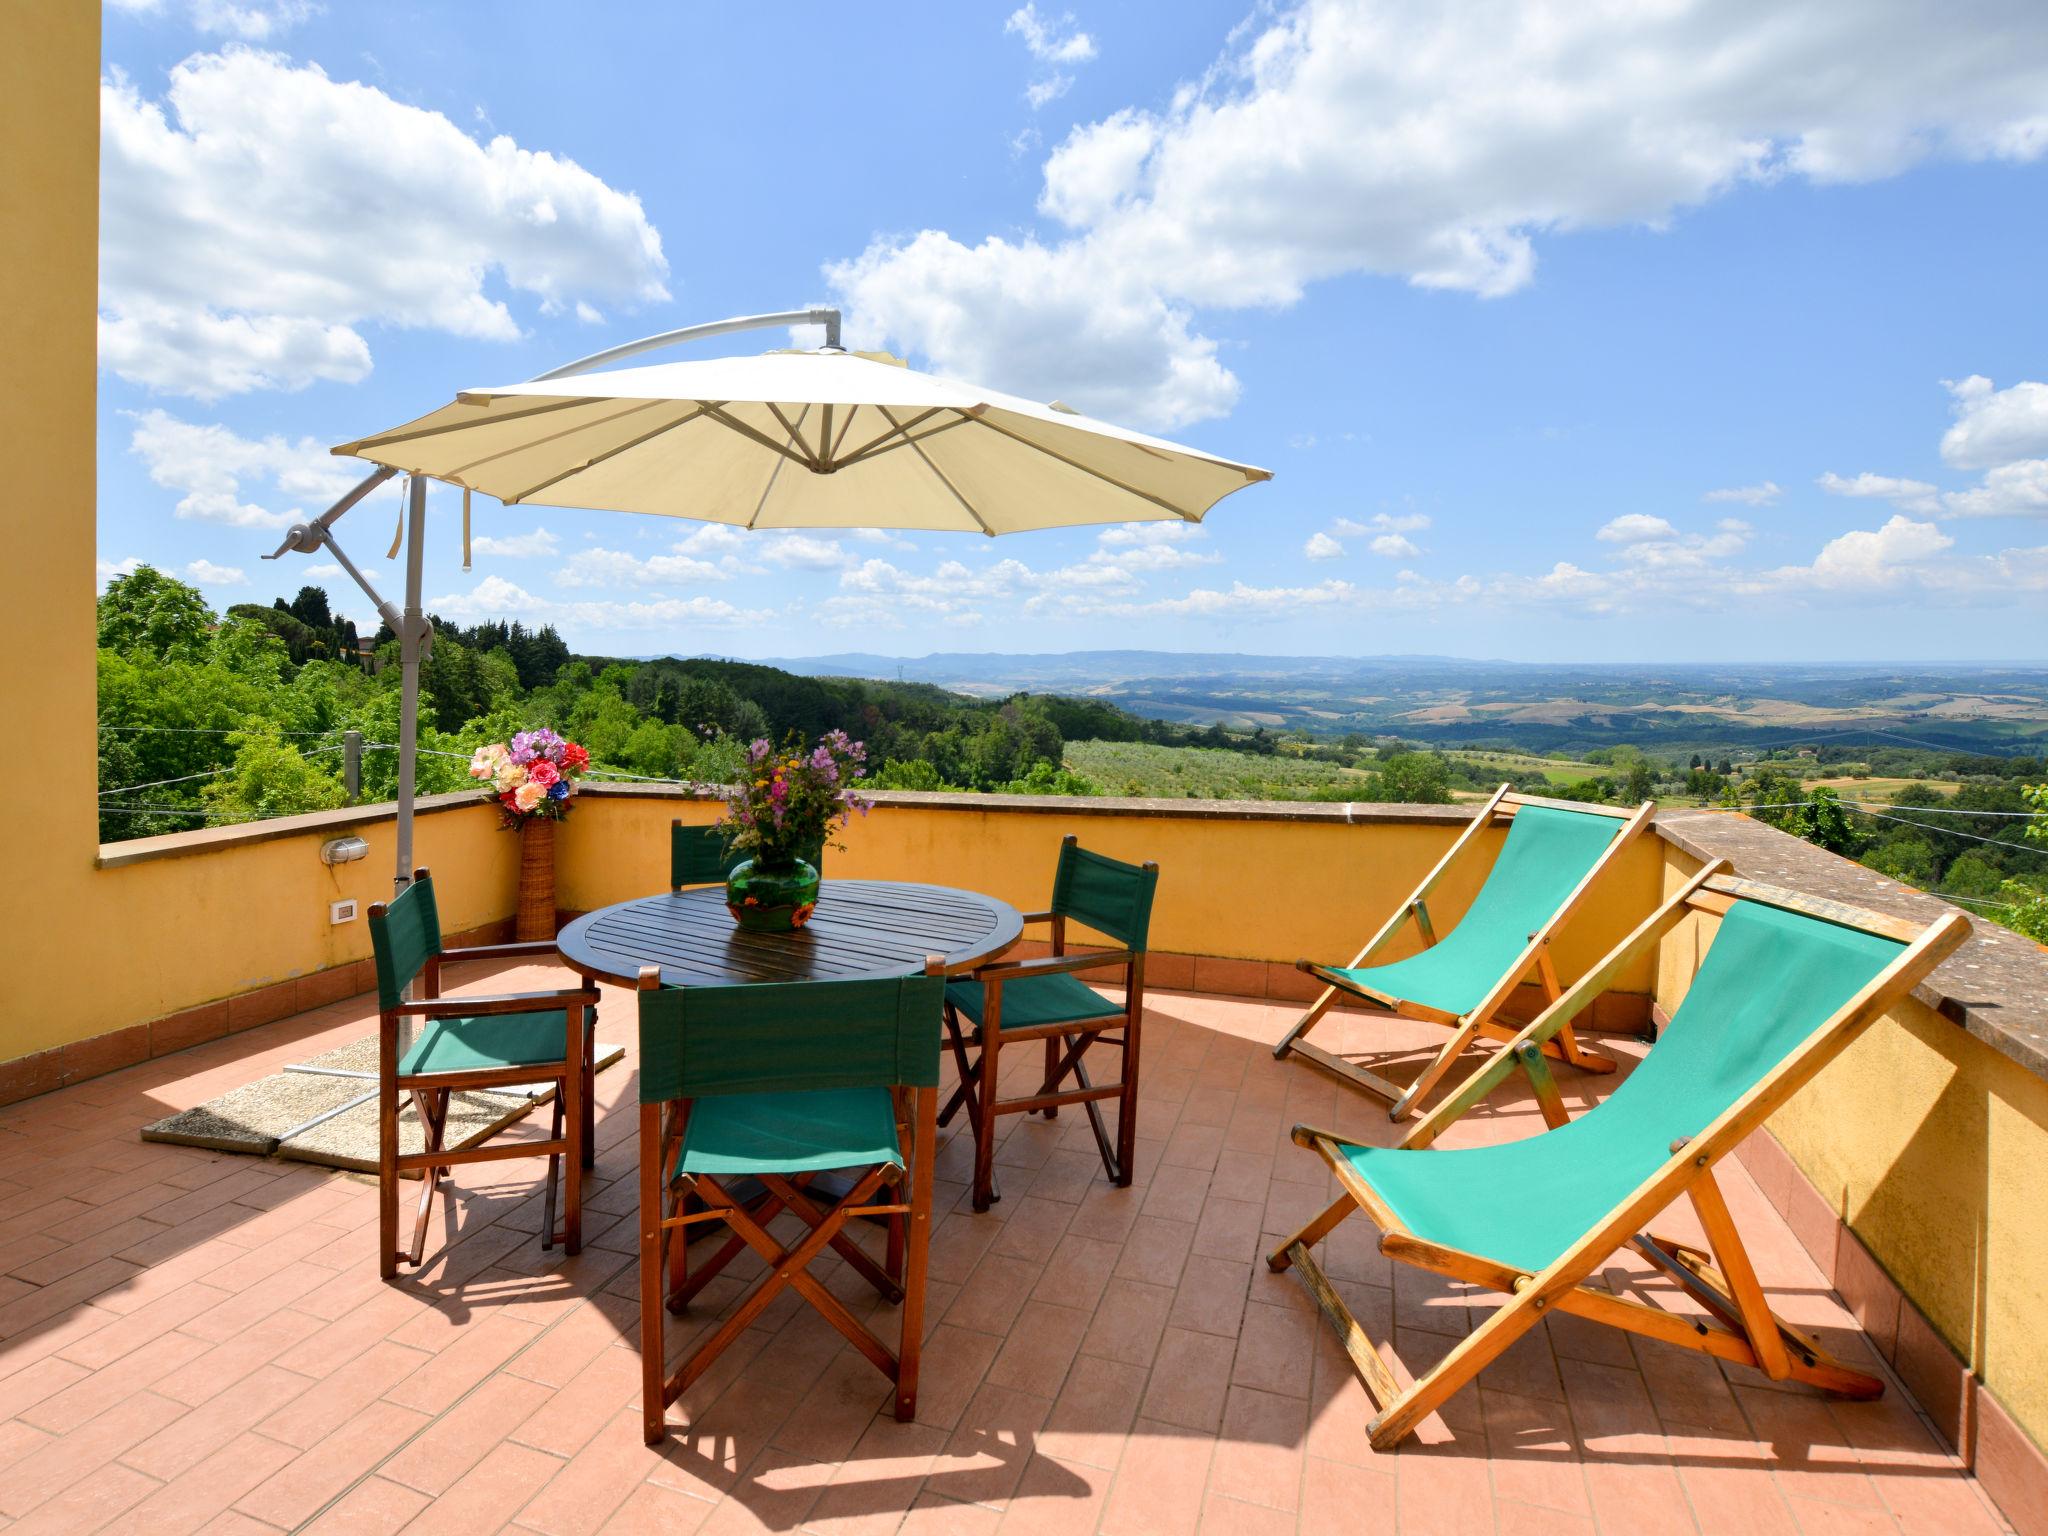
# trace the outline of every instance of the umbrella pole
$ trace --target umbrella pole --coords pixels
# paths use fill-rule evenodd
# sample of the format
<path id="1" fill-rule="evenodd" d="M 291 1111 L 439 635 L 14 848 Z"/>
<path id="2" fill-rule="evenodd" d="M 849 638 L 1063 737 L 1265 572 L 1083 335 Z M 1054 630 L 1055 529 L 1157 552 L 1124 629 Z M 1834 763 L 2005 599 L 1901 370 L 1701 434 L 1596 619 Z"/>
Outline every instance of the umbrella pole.
<path id="1" fill-rule="evenodd" d="M 415 474 L 409 478 L 408 491 L 405 598 L 400 629 L 401 689 L 397 799 L 395 891 L 402 892 L 411 882 L 414 865 L 414 809 L 418 745 L 419 670 L 426 625 L 422 614 L 423 560 L 426 496 L 426 478 Z"/>

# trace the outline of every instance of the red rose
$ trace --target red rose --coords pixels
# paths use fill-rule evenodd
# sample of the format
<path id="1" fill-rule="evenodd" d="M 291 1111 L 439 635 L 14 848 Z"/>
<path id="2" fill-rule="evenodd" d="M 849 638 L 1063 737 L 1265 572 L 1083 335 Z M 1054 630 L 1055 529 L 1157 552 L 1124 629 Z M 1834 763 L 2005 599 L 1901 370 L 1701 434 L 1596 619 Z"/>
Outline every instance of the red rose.
<path id="1" fill-rule="evenodd" d="M 562 766 L 566 769 L 580 771 L 588 767 L 590 759 L 587 749 L 575 743 L 565 743 L 562 752 Z"/>

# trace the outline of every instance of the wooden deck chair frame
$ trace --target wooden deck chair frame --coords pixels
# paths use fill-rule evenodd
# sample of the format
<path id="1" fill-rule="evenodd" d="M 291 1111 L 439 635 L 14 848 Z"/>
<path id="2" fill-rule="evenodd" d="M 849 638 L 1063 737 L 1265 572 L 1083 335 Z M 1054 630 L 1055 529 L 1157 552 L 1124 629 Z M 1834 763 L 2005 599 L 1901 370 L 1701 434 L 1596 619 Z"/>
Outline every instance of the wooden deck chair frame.
<path id="1" fill-rule="evenodd" d="M 942 1127 L 964 1106 L 975 1146 L 970 1200 L 975 1213 L 984 1212 L 1001 1197 L 994 1166 L 997 1119 L 1004 1114 L 1041 1113 L 1050 1121 L 1062 1106 L 1082 1105 L 1104 1170 L 1115 1187 L 1130 1187 L 1134 1168 L 1150 903 L 1148 894 L 1145 943 L 1068 954 L 1068 913 L 1051 909 L 1022 914 L 1022 924 L 1049 926 L 1050 954 L 1036 959 L 1000 960 L 978 967 L 970 978 L 984 986 L 985 1015 L 972 1030 L 964 1025 L 957 1005 L 948 1000 L 942 1017 L 959 1080 L 939 1112 Z M 1008 1027 L 1003 1022 L 1003 988 L 1043 977 L 1121 970 L 1122 1010 L 1064 1022 Z M 1023 1097 L 999 1097 L 999 1062 L 1003 1048 L 1042 1039 L 1044 1070 L 1037 1090 Z M 1098 1084 L 1090 1077 L 1084 1057 L 1096 1045 L 1119 1052 L 1117 1080 Z M 1119 1124 L 1113 1141 L 1104 1122 L 1101 1103 L 1116 1100 Z M 1158 864 L 1150 859 L 1126 868 L 1156 883 Z M 1061 841 L 1061 858 L 1081 852 L 1077 835 L 1068 833 Z M 1074 926 L 1089 927 L 1076 915 Z"/>
<path id="2" fill-rule="evenodd" d="M 379 1189 L 380 1275 L 395 1279 L 401 1261 L 416 1268 L 423 1262 L 426 1232 L 442 1175 L 458 1164 L 543 1156 L 548 1160 L 542 1231 L 543 1248 L 559 1240 L 569 1255 L 581 1252 L 581 1171 L 590 1164 L 591 1026 L 599 996 L 594 986 L 514 994 L 441 996 L 442 969 L 450 961 L 558 958 L 552 940 L 440 950 L 426 957 L 418 975 L 420 997 L 379 1009 Z M 412 1074 L 400 1074 L 402 1021 L 529 1014 L 561 1008 L 567 1021 L 563 1062 Z M 550 1136 L 544 1140 L 446 1149 L 443 1144 L 450 1094 L 460 1090 L 501 1088 L 555 1082 Z M 409 1244 L 399 1249 L 399 1179 L 411 1171 L 419 1173 L 422 1185 Z M 425 1148 L 421 1153 L 399 1153 L 399 1100 L 410 1093 L 424 1130 Z M 384 919 L 389 904 L 379 902 L 368 908 L 371 919 Z M 430 871 L 423 866 L 413 873 L 414 886 L 431 881 Z M 561 1191 L 561 1228 L 556 1226 L 558 1186 Z"/>
<path id="3" fill-rule="evenodd" d="M 640 1328 L 644 1441 L 657 1446 L 667 1434 L 667 1410 L 787 1287 L 798 1292 L 895 1385 L 895 1418 L 914 1419 L 922 1344 L 937 1132 L 937 1086 L 895 1089 L 898 1143 L 908 1148 L 909 1167 L 885 1165 L 868 1169 L 835 1204 L 823 1206 L 810 1196 L 811 1177 L 755 1174 L 765 1193 L 743 1200 L 708 1174 L 665 1175 L 676 1163 L 688 1121 L 688 1104 L 675 1101 L 641 1103 L 638 1129 Z M 766 1262 L 770 1272 L 673 1373 L 667 1370 L 665 1313 L 683 1311 L 690 1297 L 740 1253 L 750 1248 Z M 806 1267 L 829 1247 L 901 1312 L 898 1350 L 891 1351 Z M 686 1259 L 691 1225 L 723 1221 L 734 1235 L 708 1262 L 692 1267 Z M 879 1266 L 843 1230 L 856 1217 L 887 1219 L 886 1260 Z M 766 1228 L 785 1209 L 794 1212 L 808 1229 L 794 1245 L 783 1247 Z M 638 971 L 636 991 L 658 990 L 661 969 L 649 964 Z M 926 956 L 924 975 L 944 976 L 943 956 Z"/>
<path id="4" fill-rule="evenodd" d="M 1518 1026 L 1500 1015 L 1519 987 L 1533 976 L 1551 1005 L 1563 994 L 1550 950 L 1553 936 L 1569 920 L 1630 843 L 1648 828 L 1655 809 L 1654 800 L 1629 809 L 1520 794 L 1503 783 L 1478 811 L 1436 865 L 1343 970 L 1363 968 L 1413 921 L 1425 948 L 1438 942 L 1426 900 L 1446 876 L 1478 848 L 1478 834 L 1492 826 L 1510 823 L 1520 807 L 1544 807 L 1615 818 L 1622 829 L 1563 902 L 1529 938 L 1518 958 L 1468 1014 L 1460 1015 L 1364 987 L 1332 968 L 1301 958 L 1296 967 L 1329 983 L 1274 1049 L 1276 1060 L 1292 1054 L 1343 1082 L 1389 1101 L 1391 1120 L 1406 1120 L 1428 1098 L 1464 1051 L 1482 1037 L 1505 1040 L 1516 1036 Z M 1336 1001 L 1340 992 L 1358 997 L 1393 1015 L 1446 1025 L 1454 1032 L 1408 1088 L 1305 1039 Z M 1609 1057 L 1585 1049 L 1568 1023 L 1543 1042 L 1544 1053 L 1586 1072 L 1611 1073 L 1616 1065 Z"/>
<path id="5" fill-rule="evenodd" d="M 1519 1068 L 1530 1076 L 1545 1122 L 1554 1127 L 1567 1118 L 1541 1047 L 1635 960 L 1692 913 L 1725 914 L 1738 899 L 1755 901 L 1891 938 L 1906 949 L 1697 1135 L 1674 1142 L 1667 1160 L 1544 1270 L 1529 1273 L 1413 1235 L 1342 1154 L 1347 1139 L 1302 1125 L 1292 1139 L 1323 1157 L 1344 1189 L 1338 1200 L 1268 1255 L 1272 1270 L 1294 1270 L 1344 1348 L 1378 1410 L 1368 1429 L 1374 1449 L 1394 1447 L 1550 1311 L 1562 1312 L 1761 1370 L 1773 1380 L 1794 1379 L 1848 1398 L 1874 1399 L 1884 1383 L 1831 1358 L 1816 1342 L 1773 1314 L 1711 1170 L 1714 1166 L 1967 938 L 1970 924 L 1955 912 L 1923 925 L 1737 878 L 1723 861 L 1708 865 L 1408 1135 L 1400 1145 L 1422 1149 Z M 1380 1230 L 1379 1250 L 1395 1261 L 1504 1293 L 1507 1299 L 1421 1378 L 1403 1387 L 1309 1252 L 1347 1217 L 1362 1210 Z M 1584 1283 L 1623 1247 L 1633 1248 L 1669 1276 L 1708 1314 L 1702 1319 L 1625 1298 Z M 1710 1253 L 1643 1231 L 1644 1226 L 1681 1194 L 1689 1198 L 1707 1235 Z"/>

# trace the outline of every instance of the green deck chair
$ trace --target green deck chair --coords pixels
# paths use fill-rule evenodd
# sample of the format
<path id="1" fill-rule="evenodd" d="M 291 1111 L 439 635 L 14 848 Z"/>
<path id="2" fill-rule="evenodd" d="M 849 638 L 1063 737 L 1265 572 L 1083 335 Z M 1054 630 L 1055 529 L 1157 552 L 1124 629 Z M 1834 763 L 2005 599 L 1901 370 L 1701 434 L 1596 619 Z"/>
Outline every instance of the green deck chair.
<path id="1" fill-rule="evenodd" d="M 1463 1052 L 1480 1037 L 1507 1038 L 1516 1028 L 1501 1015 L 1521 985 L 1532 978 L 1550 1003 L 1562 990 L 1550 953 L 1551 940 L 1628 845 L 1650 824 L 1654 801 L 1631 810 L 1522 796 L 1504 783 L 1484 805 L 1421 884 L 1348 965 L 1335 968 L 1300 959 L 1296 967 L 1329 983 L 1273 1051 L 1277 1059 L 1293 1054 L 1343 1080 L 1391 1102 L 1390 1118 L 1403 1120 L 1424 1102 Z M 1343 992 L 1390 1013 L 1450 1026 L 1453 1034 L 1408 1088 L 1304 1039 Z M 1426 900 L 1445 875 L 1478 850 L 1479 832 L 1505 819 L 1508 835 L 1469 909 L 1447 935 L 1437 938 Z M 1568 1024 L 1544 1044 L 1547 1052 L 1589 1073 L 1613 1072 L 1613 1060 L 1584 1049 Z M 1424 946 L 1417 954 L 1391 962 L 1371 963 L 1413 919 Z"/>
<path id="2" fill-rule="evenodd" d="M 671 823 L 671 889 L 678 892 L 687 887 L 723 884 L 733 869 L 751 856 L 744 850 L 728 850 L 723 835 L 715 824 L 688 824 L 678 819 Z M 824 846 L 821 842 L 816 848 L 803 851 L 801 856 L 822 872 Z"/>
<path id="3" fill-rule="evenodd" d="M 368 916 L 379 991 L 379 1186 L 380 1274 L 393 1279 L 401 1259 L 417 1267 L 423 1260 L 426 1228 L 441 1176 L 452 1164 L 547 1155 L 548 1170 L 542 1234 L 544 1248 L 556 1240 L 556 1191 L 566 1157 L 561 1240 L 569 1254 L 581 1251 L 581 1176 L 588 1152 L 590 1063 L 589 1028 L 599 995 L 593 986 L 521 994 L 440 996 L 442 967 L 449 961 L 558 958 L 553 940 L 444 950 L 431 875 L 422 867 L 393 902 L 372 904 Z M 443 1150 L 451 1092 L 554 1082 L 553 1127 L 547 1140 Z M 406 1251 L 398 1248 L 400 1177 L 416 1171 L 423 1179 L 412 1239 Z M 417 1154 L 399 1152 L 399 1106 L 402 1093 L 410 1093 L 424 1129 L 425 1149 Z M 416 1039 L 401 1039 L 413 1019 L 421 1022 Z M 416 979 L 422 980 L 420 999 L 406 998 Z"/>
<path id="4" fill-rule="evenodd" d="M 1855 1398 L 1877 1397 L 1883 1383 L 1834 1359 L 1772 1314 L 1711 1168 L 1968 937 L 1969 923 L 1956 913 L 1924 926 L 1732 877 L 1717 863 L 1699 874 L 1395 1148 L 1375 1148 L 1298 1125 L 1292 1139 L 1326 1159 L 1344 1193 L 1268 1257 L 1274 1270 L 1294 1269 L 1344 1346 L 1379 1411 L 1369 1430 L 1375 1449 L 1392 1447 L 1553 1309 Z M 1309 1252 L 1356 1210 L 1373 1220 L 1388 1258 L 1503 1293 L 1507 1298 L 1422 1378 L 1403 1388 Z M 1684 918 L 1719 918 L 1709 949 L 1664 1037 L 1608 1098 L 1569 1120 L 1540 1046 Z M 1446 1150 L 1431 1146 L 1445 1128 L 1518 1069 L 1528 1073 L 1548 1130 L 1514 1143 Z M 1644 1256 L 1703 1309 L 1698 1318 L 1616 1295 L 1585 1282 L 1626 1246 Z M 1711 1251 L 1645 1232 L 1645 1226 L 1681 1194 L 1695 1207 Z"/>
<path id="5" fill-rule="evenodd" d="M 1145 957 L 1158 872 L 1155 862 L 1134 865 L 1080 848 L 1075 835 L 1063 838 L 1048 911 L 1024 915 L 1024 922 L 1049 924 L 1052 954 L 1044 958 L 992 963 L 946 986 L 945 1021 L 960 1080 L 939 1117 L 944 1125 L 964 1104 L 976 1142 L 971 1203 L 979 1213 L 999 1198 L 992 1164 L 997 1118 L 1004 1114 L 1042 1111 L 1050 1120 L 1062 1105 L 1083 1105 L 1106 1172 L 1116 1186 L 1130 1185 L 1135 1148 Z M 1043 1040 L 1044 1070 L 1036 1091 L 1026 1097 L 999 1098 L 998 1054 L 1006 1044 Z M 1099 1084 L 1090 1079 L 1083 1057 L 1098 1042 L 1120 1053 L 1118 1080 Z M 1069 922 L 1110 938 L 1117 948 L 1080 955 L 1066 953 Z M 1079 978 L 1090 971 L 1121 971 L 1122 1002 L 1108 1000 Z M 1099 1105 L 1110 1098 L 1119 1101 L 1117 1136 L 1113 1147 Z"/>
<path id="6" fill-rule="evenodd" d="M 640 971 L 639 1141 L 641 1342 L 645 1439 L 652 1446 L 666 1434 L 666 1410 L 786 1287 L 793 1287 L 895 1384 L 895 1416 L 906 1421 L 915 1414 L 931 1212 L 943 961 L 934 955 L 921 976 L 853 981 L 661 988 L 657 966 Z M 750 1247 L 770 1271 L 673 1374 L 666 1373 L 665 1313 L 682 1310 L 701 1285 Z M 829 1249 L 901 1310 L 899 1345 L 893 1353 L 806 1267 Z M 693 1271 L 687 1257 L 689 1226 L 725 1222 L 733 1236 L 719 1253 Z M 843 1228 L 855 1216 L 887 1218 L 887 1257 L 878 1264 Z M 813 1178 L 830 1170 L 854 1170 L 853 1186 L 833 1204 L 821 1200 Z M 802 1223 L 801 1239 L 785 1248 L 766 1228 L 784 1210 Z M 755 1180 L 765 1193 L 743 1203 L 723 1181 Z"/>

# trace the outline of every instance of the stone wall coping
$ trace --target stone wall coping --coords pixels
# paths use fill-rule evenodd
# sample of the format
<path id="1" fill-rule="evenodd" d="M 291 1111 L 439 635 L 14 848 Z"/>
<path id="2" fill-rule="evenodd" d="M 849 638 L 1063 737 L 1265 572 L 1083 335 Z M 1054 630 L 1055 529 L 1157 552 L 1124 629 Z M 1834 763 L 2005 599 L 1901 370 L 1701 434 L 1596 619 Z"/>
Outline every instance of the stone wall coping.
<path id="1" fill-rule="evenodd" d="M 1743 814 L 1672 808 L 1658 812 L 1654 828 L 1665 841 L 1700 860 L 1728 857 L 1742 876 L 1912 920 L 1930 922 L 1958 907 Z M 2035 1075 L 2048 1079 L 2048 948 L 1975 915 L 1972 937 L 1915 990 L 1914 997 Z"/>
<path id="2" fill-rule="evenodd" d="M 271 818 L 100 845 L 95 865 L 105 870 L 144 863 L 220 852 L 226 849 L 318 833 L 327 839 L 346 836 L 358 828 L 396 820 L 396 802 L 379 802 L 285 817 Z M 475 791 L 457 791 L 418 797 L 415 815 L 428 815 L 482 806 L 481 798 Z"/>

